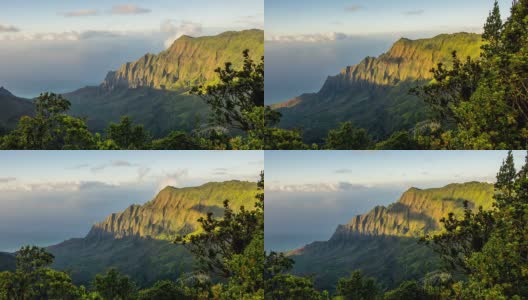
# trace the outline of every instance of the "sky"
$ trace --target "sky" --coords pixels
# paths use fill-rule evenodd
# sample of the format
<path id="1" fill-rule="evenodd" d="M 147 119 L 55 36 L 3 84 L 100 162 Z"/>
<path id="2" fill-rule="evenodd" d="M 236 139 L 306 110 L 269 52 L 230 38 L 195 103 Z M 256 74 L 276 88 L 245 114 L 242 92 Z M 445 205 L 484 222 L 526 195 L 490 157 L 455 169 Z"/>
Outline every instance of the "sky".
<path id="1" fill-rule="evenodd" d="M 446 0 L 442 1 L 420 0 L 330 0 L 326 1 L 312 0 L 265 0 L 266 71 L 265 102 L 269 104 L 282 102 L 305 93 L 318 92 L 328 75 L 337 75 L 344 67 L 357 64 L 367 56 L 375 57 L 387 51 L 393 43 L 402 37 L 414 39 L 432 37 L 441 33 L 468 32 L 482 32 L 482 28 L 493 4 L 493 0 Z M 512 0 L 499 0 L 503 18 L 508 16 Z"/>
<path id="2" fill-rule="evenodd" d="M 168 47 L 175 39 L 184 34 L 194 36 L 213 35 L 229 30 L 240 30 L 254 28 L 264 29 L 264 7 L 263 0 L 195 0 L 191 1 L 177 0 L 140 0 L 136 1 L 94 0 L 78 0 L 74 1 L 54 0 L 25 0 L 23 1 L 1 1 L 0 20 L 0 86 L 4 86 L 16 95 L 27 97 L 37 96 L 41 91 L 67 92 L 89 85 L 98 85 L 110 70 L 115 70 L 122 64 L 136 59 L 147 53 L 157 53 Z"/>
<path id="3" fill-rule="evenodd" d="M 158 191 L 167 186 L 183 187 L 196 186 L 213 181 L 219 182 L 236 179 L 256 182 L 263 167 L 263 152 L 257 151 L 147 151 L 1 151 L 0 156 L 0 235 L 0 251 L 14 251 L 27 244 L 34 244 L 44 246 L 55 244 L 70 238 L 84 237 L 95 222 L 101 221 L 109 214 L 121 211 L 133 204 L 142 204 L 154 198 Z"/>
<path id="4" fill-rule="evenodd" d="M 493 183 L 502 161 L 508 153 L 504 151 L 266 151 L 265 155 L 266 185 L 265 190 L 266 202 L 265 222 L 266 226 L 265 248 L 282 251 L 295 249 L 316 240 L 328 240 L 338 224 L 345 224 L 356 215 L 365 213 L 378 205 L 387 205 L 397 201 L 400 195 L 411 187 L 424 188 L 441 187 L 451 183 L 460 183 L 476 181 Z M 518 168 L 525 162 L 526 151 L 514 152 L 514 157 Z"/>

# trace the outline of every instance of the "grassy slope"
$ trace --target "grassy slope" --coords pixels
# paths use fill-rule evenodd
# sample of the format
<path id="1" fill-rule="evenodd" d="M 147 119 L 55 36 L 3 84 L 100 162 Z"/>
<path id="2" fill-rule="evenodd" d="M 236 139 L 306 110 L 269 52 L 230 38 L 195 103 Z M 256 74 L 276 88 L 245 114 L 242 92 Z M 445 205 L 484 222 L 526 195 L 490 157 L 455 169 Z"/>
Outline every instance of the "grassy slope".
<path id="1" fill-rule="evenodd" d="M 409 90 L 416 85 L 425 83 L 431 79 L 430 69 L 440 62 L 449 65 L 452 51 L 458 50 L 460 57 L 479 57 L 481 41 L 479 34 L 460 33 L 449 35 L 440 35 L 430 39 L 415 40 L 401 39 L 386 53 L 377 58 L 367 58 L 359 64 L 345 68 L 340 74 L 329 78 L 319 93 L 302 95 L 293 100 L 273 106 L 283 114 L 280 128 L 302 128 L 307 142 L 321 142 L 328 130 L 337 127 L 337 123 L 351 120 L 356 125 L 367 129 L 376 139 L 384 139 L 394 132 L 413 128 L 416 123 L 428 119 L 429 115 L 424 103 L 416 97 L 409 94 Z"/>
<path id="2" fill-rule="evenodd" d="M 421 190 L 414 188 L 404 193 L 398 202 L 386 208 L 375 208 L 370 212 L 361 216 L 353 218 L 349 224 L 339 226 L 334 235 L 329 241 L 313 243 L 290 253 L 296 262 L 293 272 L 297 274 L 315 274 L 316 282 L 320 288 L 333 289 L 338 278 L 349 275 L 354 269 L 361 269 L 368 275 L 377 277 L 386 287 L 395 287 L 403 280 L 421 278 L 427 273 L 440 268 L 440 261 L 429 248 L 418 244 L 418 238 L 425 233 L 429 233 L 439 230 L 434 226 L 424 227 L 425 221 L 433 220 L 437 224 L 439 219 L 446 216 L 449 211 L 453 211 L 458 215 L 462 214 L 463 201 L 468 200 L 473 207 L 482 206 L 489 209 L 492 204 L 493 188 L 491 184 L 471 182 L 464 184 L 453 184 L 441 188 Z M 402 202 L 411 209 L 402 211 L 399 206 Z M 361 219 L 358 227 L 355 219 Z M 407 230 L 402 230 L 403 226 L 407 226 Z M 438 213 L 443 209 L 443 214 Z"/>

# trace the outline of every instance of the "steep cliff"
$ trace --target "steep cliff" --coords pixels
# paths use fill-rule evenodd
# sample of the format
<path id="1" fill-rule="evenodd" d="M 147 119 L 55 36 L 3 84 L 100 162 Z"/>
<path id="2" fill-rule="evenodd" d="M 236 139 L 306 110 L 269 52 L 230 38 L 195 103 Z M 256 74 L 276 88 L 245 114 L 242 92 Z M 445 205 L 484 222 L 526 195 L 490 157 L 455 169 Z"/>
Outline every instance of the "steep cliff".
<path id="1" fill-rule="evenodd" d="M 256 183 L 235 181 L 218 183 L 208 183 L 198 187 L 182 188 L 166 187 L 157 194 L 155 198 L 143 205 L 132 205 L 122 212 L 112 214 L 103 221 L 94 225 L 88 235 L 86 239 L 109 236 L 115 238 L 134 237 L 151 238 L 165 240 L 171 240 L 177 235 L 193 233 L 199 229 L 198 218 L 206 216 L 209 211 L 217 216 L 221 216 L 223 209 L 223 201 L 229 199 L 234 208 L 253 203 L 257 189 Z"/>
<path id="2" fill-rule="evenodd" d="M 481 206 L 486 209 L 492 208 L 494 191 L 492 184 L 475 182 L 460 184 L 451 184 L 441 188 L 423 189 L 412 188 L 405 192 L 397 202 L 387 207 L 379 206 L 365 214 L 353 217 L 348 224 L 338 226 L 335 232 L 328 241 L 315 242 L 288 253 L 296 262 L 293 272 L 300 275 L 315 274 L 316 284 L 323 288 L 332 289 L 338 278 L 348 276 L 352 270 L 361 269 L 368 275 L 377 277 L 388 287 L 395 287 L 404 280 L 417 279 L 424 274 L 440 268 L 441 263 L 431 250 L 417 242 L 421 235 L 441 230 L 440 219 L 452 212 L 459 216 L 463 213 L 464 201 L 468 201 L 470 207 L 475 208 Z"/>
<path id="3" fill-rule="evenodd" d="M 426 233 L 441 230 L 440 219 L 452 212 L 458 215 L 462 214 L 464 206 L 464 201 L 468 201 L 471 208 L 482 206 L 485 210 L 492 207 L 493 185 L 485 183 L 472 182 L 464 184 L 451 184 L 442 188 L 428 189 L 424 190 L 412 188 L 405 192 L 397 202 L 387 207 L 379 206 L 365 214 L 356 216 L 347 224 L 339 225 L 330 241 L 345 240 L 359 235 L 376 236 L 392 236 L 419 237 Z"/>
<path id="4" fill-rule="evenodd" d="M 110 122 L 118 122 L 122 116 L 129 116 L 134 122 L 142 124 L 156 138 L 163 137 L 176 130 L 189 132 L 196 129 L 203 129 L 202 122 L 208 119 L 210 111 L 208 105 L 201 99 L 188 93 L 189 89 L 194 85 L 215 83 L 218 79 L 214 70 L 230 61 L 235 69 L 241 68 L 243 61 L 242 51 L 249 48 L 251 57 L 258 61 L 264 52 L 264 39 L 262 30 L 246 30 L 238 32 L 226 32 L 215 36 L 197 37 L 182 36 L 169 48 L 156 55 L 148 53 L 136 61 L 124 64 L 116 71 L 109 72 L 101 85 L 82 88 L 64 95 L 72 102 L 71 114 L 78 117 L 86 118 L 89 128 L 93 131 L 100 132 L 105 130 Z"/>
<path id="5" fill-rule="evenodd" d="M 215 68 L 223 67 L 226 62 L 231 62 L 234 68 L 240 68 L 243 62 L 242 53 L 245 49 L 251 49 L 250 54 L 253 59 L 257 60 L 264 55 L 263 36 L 263 30 L 246 30 L 238 32 L 225 32 L 216 36 L 200 37 L 195 38 L 188 36 L 183 36 L 176 40 L 171 47 L 157 55 L 151 54 L 146 54 L 137 61 L 124 64 L 117 71 L 109 72 L 102 84 L 104 88 L 111 90 L 120 87 L 134 88 L 141 87 L 148 87 L 158 89 L 176 90 L 189 88 L 195 85 L 215 81 L 216 77 Z"/>
<path id="6" fill-rule="evenodd" d="M 397 41 L 389 51 L 376 58 L 368 57 L 356 65 L 346 67 L 338 75 L 328 77 L 324 85 L 318 93 L 306 94 L 272 106 L 283 114 L 280 126 L 287 129 L 302 128 L 307 142 L 321 142 L 328 130 L 337 127 L 339 122 L 351 121 L 357 126 L 365 128 L 376 138 L 383 139 L 395 131 L 413 128 L 417 123 L 428 119 L 429 115 L 424 103 L 419 99 L 409 94 L 409 90 L 416 85 L 425 83 L 432 79 L 431 69 L 439 63 L 451 65 L 452 52 L 456 50 L 460 58 L 468 57 L 479 58 L 482 41 L 480 34 L 458 33 L 456 34 L 443 34 L 429 39 L 411 40 L 403 38 Z"/>
<path id="7" fill-rule="evenodd" d="M 193 256 L 184 246 L 172 243 L 174 235 L 198 232 L 200 228 L 197 219 L 205 216 L 209 212 L 220 217 L 223 212 L 223 201 L 228 199 L 235 210 L 242 205 L 248 207 L 254 204 L 257 191 L 257 183 L 233 180 L 224 182 L 212 182 L 196 187 L 177 188 L 168 186 L 162 190 L 150 201 L 142 205 L 132 205 L 123 212 L 112 214 L 103 221 L 94 225 L 86 237 L 68 240 L 47 248 L 55 257 L 54 268 L 70 272 L 75 283 L 80 284 L 88 284 L 95 276 L 111 267 L 117 268 L 132 278 L 141 286 L 150 286 L 160 279 L 177 280 L 183 274 L 195 270 L 196 266 Z"/>

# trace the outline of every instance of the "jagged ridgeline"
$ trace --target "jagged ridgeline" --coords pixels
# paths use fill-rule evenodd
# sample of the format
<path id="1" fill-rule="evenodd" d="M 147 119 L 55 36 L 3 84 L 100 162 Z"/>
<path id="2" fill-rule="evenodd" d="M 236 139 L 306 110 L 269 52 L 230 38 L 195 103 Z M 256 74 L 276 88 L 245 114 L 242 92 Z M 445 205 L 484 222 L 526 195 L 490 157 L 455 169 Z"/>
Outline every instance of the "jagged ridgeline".
<path id="1" fill-rule="evenodd" d="M 242 52 L 246 49 L 250 49 L 250 56 L 255 60 L 259 60 L 263 54 L 263 32 L 259 30 L 248 30 L 239 32 L 226 32 L 216 36 L 195 38 L 185 35 L 176 40 L 171 47 L 157 55 L 147 54 L 135 62 L 130 62 L 123 65 L 115 72 L 109 72 L 101 86 L 110 90 L 121 87 L 133 88 L 144 87 L 166 90 L 172 90 L 187 89 L 199 84 L 212 83 L 217 82 L 217 77 L 214 71 L 217 67 L 223 67 L 226 62 L 231 62 L 234 68 L 241 68 L 243 61 Z"/>
<path id="2" fill-rule="evenodd" d="M 329 130 L 337 127 L 339 122 L 351 121 L 358 127 L 366 128 L 373 137 L 383 139 L 396 131 L 413 128 L 416 124 L 429 118 L 429 114 L 424 103 L 416 97 L 409 94 L 409 90 L 416 85 L 425 83 L 432 79 L 431 69 L 439 63 L 451 65 L 452 52 L 457 51 L 459 57 L 479 57 L 482 40 L 480 35 L 471 33 L 459 33 L 455 34 L 443 34 L 429 39 L 411 40 L 403 38 L 396 42 L 389 51 L 376 58 L 368 57 L 356 65 L 346 67 L 338 75 L 328 77 L 324 85 L 318 93 L 305 94 L 282 103 L 272 106 L 283 114 L 280 126 L 287 129 L 298 128 L 302 129 L 307 142 L 321 142 Z"/>
<path id="3" fill-rule="evenodd" d="M 491 209 L 493 202 L 494 189 L 492 184 L 475 182 L 461 184 L 451 184 L 441 188 L 423 189 L 412 188 L 405 192 L 397 202 L 387 207 L 379 206 L 365 214 L 353 217 L 349 223 L 338 226 L 335 232 L 328 241 L 313 243 L 289 253 L 296 263 L 293 272 L 297 274 L 315 274 L 318 287 L 332 289 L 339 278 L 348 276 L 352 270 L 360 269 L 370 276 L 374 276 L 387 287 L 395 287 L 405 280 L 422 278 L 425 274 L 440 269 L 440 260 L 430 249 L 418 244 L 418 238 L 426 234 L 441 231 L 440 219 L 452 212 L 459 216 L 463 214 L 465 200 L 473 209 L 481 206 L 485 209 Z"/>
<path id="4" fill-rule="evenodd" d="M 264 39 L 263 30 L 250 30 L 225 32 L 215 36 L 195 37 L 183 36 L 178 39 L 167 49 L 157 54 L 147 54 L 136 61 L 124 64 L 116 71 L 109 72 L 103 82 L 98 86 L 88 86 L 64 95 L 72 104 L 69 114 L 78 117 L 86 118 L 88 126 L 92 131 L 101 132 L 105 130 L 110 122 L 118 122 L 122 116 L 130 116 L 135 123 L 141 123 L 155 137 L 162 137 L 175 130 L 189 131 L 202 128 L 208 121 L 209 109 L 203 100 L 188 93 L 192 86 L 214 84 L 218 79 L 215 69 L 224 67 L 226 62 L 231 62 L 234 69 L 240 69 L 243 64 L 243 51 L 248 49 L 252 59 L 259 62 L 264 53 Z M 16 97 L 3 88 L 0 88 L 0 128 L 13 129 L 21 116 L 34 114 L 34 106 L 31 100 Z"/>
<path id="5" fill-rule="evenodd" d="M 257 183 L 238 181 L 219 182 L 208 183 L 198 187 L 181 188 L 167 187 L 160 191 L 155 198 L 143 205 L 132 205 L 123 212 L 110 215 L 103 221 L 94 225 L 86 237 L 79 239 L 72 239 L 47 249 L 56 256 L 53 268 L 71 271 L 73 280 L 80 284 L 88 283 L 97 274 L 103 272 L 108 268 L 115 267 L 129 275 L 141 285 L 150 285 L 161 279 L 178 279 L 186 273 L 194 270 L 196 266 L 191 255 L 183 246 L 171 243 L 175 236 L 201 232 L 197 220 L 211 212 L 217 217 L 221 217 L 223 212 L 223 201 L 229 199 L 232 207 L 238 210 L 239 206 L 253 207 L 257 191 Z"/>
<path id="6" fill-rule="evenodd" d="M 218 79 L 214 70 L 230 61 L 235 69 L 241 68 L 243 63 L 243 51 L 249 48 L 251 58 L 257 61 L 264 55 L 263 30 L 247 30 L 238 32 L 226 32 L 216 36 L 196 37 L 183 36 L 176 40 L 170 48 L 156 55 L 148 53 L 138 60 L 124 64 L 116 72 L 109 72 L 102 84 L 97 87 L 86 87 L 65 95 L 72 103 L 72 114 L 79 117 L 86 117 L 89 127 L 95 131 L 102 131 L 107 127 L 109 122 L 116 122 L 124 115 L 128 115 L 136 122 L 142 124 L 156 137 L 164 136 L 175 130 L 189 131 L 200 128 L 208 119 L 209 109 L 202 99 L 187 93 L 192 86 L 215 83 Z"/>

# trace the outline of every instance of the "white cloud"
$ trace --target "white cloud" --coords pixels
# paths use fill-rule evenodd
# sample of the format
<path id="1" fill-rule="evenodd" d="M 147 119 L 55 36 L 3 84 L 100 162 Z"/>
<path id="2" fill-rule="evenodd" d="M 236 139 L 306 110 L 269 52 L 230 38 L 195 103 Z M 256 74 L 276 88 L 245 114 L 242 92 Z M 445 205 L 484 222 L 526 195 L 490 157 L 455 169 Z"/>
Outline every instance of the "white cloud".
<path id="1" fill-rule="evenodd" d="M 340 182 L 338 183 L 328 183 L 306 184 L 278 185 L 266 186 L 266 191 L 279 192 L 304 192 L 308 193 L 323 192 L 339 192 L 353 190 L 362 190 L 368 188 L 366 185 L 354 184 L 347 182 Z"/>
<path id="2" fill-rule="evenodd" d="M 183 182 L 183 180 L 187 178 L 189 173 L 188 169 L 182 169 L 166 174 L 162 177 L 158 186 L 159 191 L 160 190 L 168 186 L 176 187 L 180 187 Z"/>
<path id="3" fill-rule="evenodd" d="M 81 17 L 94 16 L 99 15 L 99 11 L 98 11 L 94 9 L 83 9 L 81 10 L 73 11 L 61 13 L 59 14 L 67 17 Z"/>
<path id="4" fill-rule="evenodd" d="M 14 177 L 0 177 L 0 183 L 7 183 L 11 182 L 16 181 L 16 178 Z"/>
<path id="5" fill-rule="evenodd" d="M 145 167 L 140 167 L 138 170 L 138 180 L 140 181 L 144 179 L 147 174 L 148 176 L 148 174 L 151 170 L 151 168 Z"/>
<path id="6" fill-rule="evenodd" d="M 16 27 L 7 25 L 4 25 L 0 24 L 0 33 L 5 32 L 17 32 L 21 31 Z"/>
<path id="7" fill-rule="evenodd" d="M 336 32 L 332 32 L 330 33 L 304 34 L 296 35 L 271 35 L 267 37 L 267 41 L 288 43 L 291 42 L 316 43 L 317 42 L 328 42 L 340 40 L 344 40 L 350 37 L 350 36 L 344 33 Z"/>
<path id="8" fill-rule="evenodd" d="M 96 172 L 101 171 L 107 168 L 112 167 L 133 167 L 138 165 L 130 162 L 122 160 L 115 160 L 108 163 L 104 163 L 93 167 L 91 169 L 92 172 Z"/>
<path id="9" fill-rule="evenodd" d="M 351 12 L 355 12 L 363 9 L 364 8 L 360 5 L 350 5 L 346 7 L 345 6 L 345 11 Z"/>
<path id="10" fill-rule="evenodd" d="M 152 11 L 150 9 L 144 8 L 139 7 L 135 5 L 126 4 L 124 5 L 119 5 L 113 6 L 111 10 L 110 11 L 111 14 L 122 15 L 127 15 L 144 14 L 149 13 Z"/>
<path id="11" fill-rule="evenodd" d="M 60 182 L 37 182 L 21 183 L 23 182 L 15 183 L 13 179 L 12 181 L 0 182 L 0 191 L 6 192 L 10 191 L 15 192 L 75 192 L 86 190 L 109 188 L 119 187 L 119 184 L 112 184 L 96 181 L 82 181 Z"/>
<path id="12" fill-rule="evenodd" d="M 25 33 L 23 32 L 11 33 L 0 35 L 0 40 L 15 41 L 73 41 L 86 40 L 96 38 L 111 38 L 123 35 L 124 34 L 116 32 L 108 31 L 100 31 L 91 30 L 79 32 L 77 31 L 63 32 Z"/>
<path id="13" fill-rule="evenodd" d="M 193 37 L 198 36 L 202 34 L 203 28 L 201 24 L 188 21 L 182 21 L 178 23 L 173 20 L 165 20 L 161 23 L 160 28 L 161 32 L 169 35 L 164 44 L 167 49 L 179 38 L 184 35 L 193 36 Z"/>
<path id="14" fill-rule="evenodd" d="M 406 15 L 422 15 L 425 11 L 422 9 L 418 10 L 414 10 L 406 11 L 403 13 Z"/>

